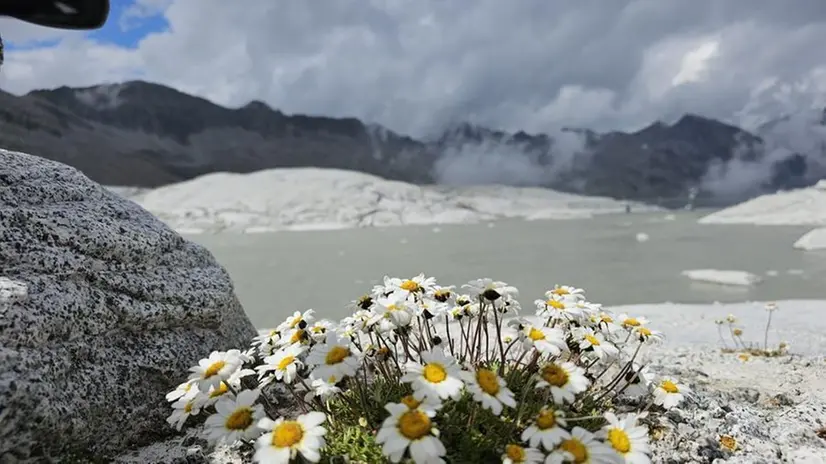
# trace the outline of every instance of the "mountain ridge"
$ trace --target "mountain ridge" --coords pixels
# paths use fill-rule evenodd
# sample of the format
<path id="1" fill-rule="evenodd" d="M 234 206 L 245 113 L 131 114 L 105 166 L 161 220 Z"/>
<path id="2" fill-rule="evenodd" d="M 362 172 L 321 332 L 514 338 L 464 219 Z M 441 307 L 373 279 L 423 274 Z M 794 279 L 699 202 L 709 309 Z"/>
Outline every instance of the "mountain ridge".
<path id="1" fill-rule="evenodd" d="M 236 108 L 228 108 L 166 86 L 140 81 L 79 88 L 61 87 L 50 90 L 36 90 L 19 97 L 0 91 L 0 146 L 41 156 L 75 166 L 100 184 L 155 187 L 221 171 L 243 173 L 272 168 L 313 166 L 355 170 L 394 180 L 423 184 L 452 181 L 442 174 L 457 169 L 457 163 L 488 163 L 496 157 L 511 157 L 503 162 L 523 163 L 531 178 L 521 180 L 504 168 L 489 175 L 488 181 L 513 185 L 532 185 L 570 192 L 652 202 L 682 204 L 694 188 L 707 203 L 731 204 L 771 190 L 811 185 L 826 175 L 821 161 L 826 153 L 796 153 L 771 157 L 761 136 L 702 115 L 686 114 L 671 125 L 656 121 L 634 132 L 613 131 L 601 133 L 585 128 L 566 128 L 554 134 L 531 134 L 523 131 L 511 132 L 464 123 L 448 128 L 433 140 L 423 141 L 359 119 L 286 114 L 258 100 Z M 702 187 L 709 174 L 724 175 L 732 161 L 756 167 L 770 158 L 764 178 L 724 194 Z M 462 182 L 473 182 L 475 177 L 471 174 Z"/>

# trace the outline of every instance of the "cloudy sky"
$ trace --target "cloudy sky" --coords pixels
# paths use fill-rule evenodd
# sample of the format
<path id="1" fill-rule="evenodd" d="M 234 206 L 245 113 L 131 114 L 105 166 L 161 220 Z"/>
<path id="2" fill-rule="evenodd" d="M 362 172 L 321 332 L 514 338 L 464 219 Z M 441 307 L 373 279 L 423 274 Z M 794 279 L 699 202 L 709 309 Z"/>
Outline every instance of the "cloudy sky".
<path id="1" fill-rule="evenodd" d="M 670 121 L 689 111 L 749 125 L 761 117 L 791 108 L 826 103 L 826 0 L 332 0 L 113 0 L 113 12 L 104 30 L 87 33 L 50 30 L 7 19 L 0 20 L 0 30 L 7 45 L 6 63 L 0 74 L 0 88 L 18 94 L 37 88 L 90 85 L 136 79 L 158 82 L 234 107 L 256 98 L 286 112 L 358 117 L 410 135 L 425 135 L 453 122 L 468 121 L 505 129 L 547 132 L 563 126 L 634 130 L 656 119 Z"/>

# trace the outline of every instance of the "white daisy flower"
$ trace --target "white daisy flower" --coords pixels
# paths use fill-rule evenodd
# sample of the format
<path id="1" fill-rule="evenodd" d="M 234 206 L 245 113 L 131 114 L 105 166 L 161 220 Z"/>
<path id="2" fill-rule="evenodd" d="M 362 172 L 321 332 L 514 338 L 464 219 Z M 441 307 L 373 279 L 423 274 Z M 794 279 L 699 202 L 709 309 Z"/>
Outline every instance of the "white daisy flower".
<path id="1" fill-rule="evenodd" d="M 575 427 L 571 432 L 571 437 L 562 441 L 554 451 L 549 454 L 545 462 L 547 464 L 562 464 L 567 463 L 586 464 L 621 464 L 624 462 L 623 458 L 610 447 L 600 441 L 591 433 L 580 427 Z"/>
<path id="2" fill-rule="evenodd" d="M 430 319 L 443 316 L 448 309 L 448 305 L 431 299 L 423 299 L 416 304 L 415 315 L 425 317 L 426 319 Z"/>
<path id="3" fill-rule="evenodd" d="M 544 296 L 549 299 L 556 296 L 559 297 L 567 297 L 576 300 L 583 300 L 585 297 L 584 291 L 583 289 L 565 285 L 555 285 L 553 289 L 546 292 Z"/>
<path id="4" fill-rule="evenodd" d="M 584 314 L 584 309 L 574 300 L 556 295 L 552 295 L 545 300 L 538 300 L 535 302 L 537 307 L 537 316 L 549 319 L 550 321 L 563 320 L 572 320 L 581 318 Z"/>
<path id="5" fill-rule="evenodd" d="M 449 286 L 445 287 L 434 285 L 432 292 L 428 296 L 437 302 L 447 304 L 451 306 L 454 304 L 457 296 L 455 292 L 455 286 Z"/>
<path id="6" fill-rule="evenodd" d="M 624 328 L 628 330 L 632 330 L 635 328 L 647 325 L 649 321 L 644 317 L 632 317 L 626 314 L 620 314 L 618 318 L 620 325 Z"/>
<path id="7" fill-rule="evenodd" d="M 636 327 L 632 330 L 633 336 L 641 342 L 649 344 L 661 344 L 665 340 L 665 336 L 662 332 L 647 328 L 648 327 L 639 326 L 641 327 Z"/>
<path id="8" fill-rule="evenodd" d="M 360 332 L 366 332 L 367 330 L 370 319 L 374 316 L 373 312 L 366 310 L 359 310 L 351 316 L 345 318 L 340 322 L 339 327 L 344 335 L 353 335 Z"/>
<path id="9" fill-rule="evenodd" d="M 292 316 L 288 317 L 283 323 L 279 325 L 277 329 L 283 333 L 289 330 L 299 328 L 304 328 L 315 320 L 315 312 L 313 309 L 309 309 L 303 312 L 298 311 L 294 312 Z"/>
<path id="10" fill-rule="evenodd" d="M 230 386 L 236 389 L 240 389 L 243 378 L 255 374 L 255 370 L 247 368 L 246 369 L 242 368 L 237 370 L 229 376 L 229 377 L 226 381 Z"/>
<path id="11" fill-rule="evenodd" d="M 536 388 L 550 388 L 551 394 L 556 404 L 573 403 L 575 399 L 575 395 L 584 391 L 588 388 L 590 382 L 585 376 L 585 370 L 571 362 L 563 362 L 561 363 L 551 363 L 544 365 L 540 371 L 540 379 L 537 383 Z"/>
<path id="12" fill-rule="evenodd" d="M 262 386 L 267 385 L 274 380 L 283 381 L 284 383 L 291 384 L 297 375 L 297 370 L 302 364 L 298 357 L 307 349 L 304 345 L 295 344 L 280 349 L 270 356 L 264 358 L 264 364 L 255 367 L 259 374 L 259 381 Z"/>
<path id="13" fill-rule="evenodd" d="M 650 370 L 648 366 L 643 366 L 634 361 L 629 372 L 625 374 L 624 382 L 620 382 L 617 388 L 624 389 L 623 395 L 631 397 L 647 396 L 650 392 L 650 388 L 656 376 Z"/>
<path id="14" fill-rule="evenodd" d="M 335 326 L 334 322 L 327 320 L 320 320 L 315 322 L 306 329 L 309 334 L 314 341 L 321 341 L 325 339 L 328 332 L 332 330 Z"/>
<path id="15" fill-rule="evenodd" d="M 194 380 L 189 380 L 179 385 L 165 396 L 167 401 L 171 402 L 175 401 L 184 396 L 192 390 L 192 388 L 195 384 Z"/>
<path id="16" fill-rule="evenodd" d="M 394 463 L 400 462 L 409 448 L 410 456 L 415 463 L 434 463 L 445 462 L 439 458 L 446 454 L 446 449 L 436 436 L 438 432 L 431 420 L 435 413 L 418 408 L 412 409 L 403 404 L 391 403 L 385 406 L 390 415 L 383 423 L 376 436 L 376 442 L 382 445 L 382 451 Z"/>
<path id="17" fill-rule="evenodd" d="M 360 311 L 365 311 L 370 310 L 374 303 L 374 299 L 370 294 L 365 294 L 357 299 L 350 302 L 347 307 L 351 312 L 356 313 Z"/>
<path id="18" fill-rule="evenodd" d="M 533 447 L 537 448 L 540 444 L 547 450 L 553 450 L 560 443 L 564 440 L 571 437 L 570 433 L 565 428 L 567 425 L 565 420 L 563 411 L 559 411 L 552 408 L 542 408 L 531 425 L 524 430 L 521 436 L 522 441 L 528 443 Z"/>
<path id="19" fill-rule="evenodd" d="M 277 338 L 279 334 L 278 329 L 263 329 L 258 331 L 258 336 L 254 337 L 252 342 L 252 346 L 259 346 L 263 344 L 267 343 L 273 338 Z"/>
<path id="20" fill-rule="evenodd" d="M 259 390 L 244 390 L 239 393 L 236 398 L 223 397 L 215 405 L 216 413 L 207 418 L 204 426 L 207 440 L 213 443 L 233 444 L 238 440 L 250 440 L 259 436 L 262 431 L 257 425 L 258 421 L 266 415 L 262 406 L 254 404 L 259 397 Z"/>
<path id="21" fill-rule="evenodd" d="M 180 397 L 172 404 L 173 412 L 166 420 L 173 427 L 180 431 L 183 425 L 190 416 L 198 415 L 204 404 L 203 394 L 196 388 L 192 388 L 184 395 Z"/>
<path id="22" fill-rule="evenodd" d="M 310 462 L 318 462 L 321 457 L 320 451 L 326 444 L 324 437 L 326 430 L 322 425 L 326 419 L 326 414 L 319 412 L 311 412 L 299 416 L 294 420 L 287 420 L 282 417 L 274 421 L 266 417 L 258 422 L 258 427 L 268 432 L 258 438 L 255 445 L 256 450 L 253 458 L 255 462 L 267 464 L 286 464 L 290 462 L 300 453 L 303 458 Z"/>
<path id="23" fill-rule="evenodd" d="M 413 395 L 407 395 L 401 399 L 399 404 L 403 404 L 411 410 L 419 409 L 427 413 L 429 417 L 433 417 L 438 410 L 442 408 L 443 404 L 439 398 L 435 397 L 426 397 L 418 399 Z"/>
<path id="24" fill-rule="evenodd" d="M 601 332 L 609 334 L 615 334 L 622 331 L 622 327 L 615 322 L 615 317 L 609 312 L 605 311 L 601 311 L 591 317 L 591 320 Z"/>
<path id="25" fill-rule="evenodd" d="M 276 329 L 260 330 L 258 336 L 253 341 L 252 346 L 257 349 L 258 354 L 262 357 L 271 355 L 277 348 L 280 344 L 279 341 L 281 337 L 281 333 Z"/>
<path id="26" fill-rule="evenodd" d="M 602 311 L 601 305 L 589 302 L 585 300 L 577 300 L 574 305 L 581 314 L 580 321 L 589 319 L 592 316 Z"/>
<path id="27" fill-rule="evenodd" d="M 457 399 L 461 394 L 463 383 L 460 379 L 460 368 L 453 357 L 446 355 L 440 347 L 435 347 L 430 350 L 421 352 L 422 364 L 409 360 L 404 367 L 406 372 L 400 380 L 411 384 L 417 398 L 430 397 L 437 397 L 443 399 L 450 398 Z"/>
<path id="28" fill-rule="evenodd" d="M 516 406 L 513 392 L 507 388 L 505 380 L 500 377 L 492 370 L 481 368 L 475 370 L 471 368 L 470 371 L 461 371 L 460 374 L 464 381 L 467 389 L 473 396 L 475 401 L 480 402 L 484 408 L 489 409 L 495 415 L 500 415 L 503 408 L 503 404 L 512 408 Z"/>
<path id="29" fill-rule="evenodd" d="M 541 463 L 545 456 L 538 450 L 534 448 L 528 448 L 515 444 L 508 444 L 505 448 L 505 452 L 502 456 L 502 464 L 534 464 Z"/>
<path id="30" fill-rule="evenodd" d="M 671 378 L 664 377 L 659 379 L 653 392 L 654 396 L 654 404 L 661 406 L 665 409 L 670 409 L 677 406 L 683 401 L 685 397 L 689 395 L 691 391 L 687 386 L 677 383 L 677 381 Z"/>
<path id="31" fill-rule="evenodd" d="M 473 299 L 480 297 L 488 301 L 494 302 L 507 295 L 514 296 L 518 296 L 518 291 L 515 287 L 509 286 L 506 282 L 497 281 L 487 278 L 473 280 L 464 285 L 463 288 L 467 288 L 470 292 Z"/>
<path id="32" fill-rule="evenodd" d="M 227 382 L 223 382 L 217 387 L 211 387 L 209 392 L 201 395 L 202 408 L 213 405 L 220 399 L 225 396 L 234 398 L 234 395 L 228 386 Z"/>
<path id="33" fill-rule="evenodd" d="M 326 379 L 313 378 L 310 385 L 312 390 L 305 394 L 305 401 L 309 401 L 317 397 L 324 401 L 341 392 L 341 388 L 337 386 L 338 379 L 334 377 L 330 377 Z"/>
<path id="34" fill-rule="evenodd" d="M 519 314 L 521 310 L 521 305 L 516 299 L 509 295 L 506 295 L 503 299 L 502 303 L 498 305 L 496 309 L 503 314 Z"/>
<path id="35" fill-rule="evenodd" d="M 234 349 L 225 352 L 219 351 L 213 351 L 208 358 L 201 359 L 198 365 L 190 368 L 191 373 L 190 380 L 196 381 L 201 392 L 208 392 L 211 387 L 218 387 L 221 382 L 229 378 L 242 364 L 241 354 L 239 350 Z"/>
<path id="36" fill-rule="evenodd" d="M 590 328 L 577 328 L 571 332 L 579 342 L 579 348 L 583 351 L 591 351 L 600 359 L 614 358 L 619 352 L 618 348 L 612 343 L 606 340 L 603 334 L 596 332 Z"/>
<path id="37" fill-rule="evenodd" d="M 404 327 L 410 324 L 415 310 L 407 300 L 394 295 L 388 297 L 381 297 L 377 300 L 377 304 L 374 308 L 374 314 L 369 323 L 378 323 L 380 318 L 385 318 L 391 321 L 397 327 Z"/>
<path id="38" fill-rule="evenodd" d="M 316 366 L 313 372 L 314 377 L 324 379 L 332 377 L 338 379 L 355 376 L 359 365 L 359 360 L 351 345 L 351 341 L 347 338 L 340 337 L 335 331 L 329 331 L 325 342 L 316 344 L 311 350 L 306 360 L 309 365 Z"/>
<path id="39" fill-rule="evenodd" d="M 385 281 L 385 288 L 399 294 L 405 298 L 406 298 L 411 294 L 419 294 L 431 291 L 435 285 L 436 279 L 432 277 L 426 277 L 422 272 L 420 274 L 409 279 L 392 278 Z"/>
<path id="40" fill-rule="evenodd" d="M 286 330 L 283 337 L 279 339 L 276 346 L 280 348 L 282 347 L 300 344 L 301 345 L 308 345 L 311 340 L 310 334 L 308 333 L 306 329 L 300 328 Z"/>
<path id="41" fill-rule="evenodd" d="M 554 356 L 559 355 L 562 351 L 567 349 L 565 338 L 565 334 L 562 329 L 555 327 L 554 328 L 531 325 L 523 326 L 524 339 L 523 339 L 525 350 L 533 346 L 541 353 L 550 356 Z"/>
<path id="42" fill-rule="evenodd" d="M 598 435 L 622 457 L 626 464 L 650 464 L 650 451 L 648 433 L 648 428 L 637 424 L 637 420 L 646 417 L 647 413 L 637 414 L 628 414 L 621 421 L 613 412 L 606 412 L 605 417 L 608 422 L 601 430 Z"/>

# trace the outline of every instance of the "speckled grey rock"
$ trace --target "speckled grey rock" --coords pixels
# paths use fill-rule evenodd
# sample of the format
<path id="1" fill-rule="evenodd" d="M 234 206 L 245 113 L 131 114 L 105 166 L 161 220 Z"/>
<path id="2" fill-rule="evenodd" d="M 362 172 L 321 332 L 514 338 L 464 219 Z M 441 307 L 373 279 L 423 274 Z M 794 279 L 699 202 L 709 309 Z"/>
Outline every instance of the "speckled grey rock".
<path id="1" fill-rule="evenodd" d="M 228 275 L 207 250 L 180 237 L 139 206 L 98 185 L 71 167 L 33 156 L 0 150 L 0 311 L 0 462 L 99 459 L 103 461 L 129 448 L 156 441 L 175 431 L 164 422 L 170 411 L 163 395 L 186 377 L 187 368 L 212 350 L 247 346 L 255 331 L 236 298 Z"/>

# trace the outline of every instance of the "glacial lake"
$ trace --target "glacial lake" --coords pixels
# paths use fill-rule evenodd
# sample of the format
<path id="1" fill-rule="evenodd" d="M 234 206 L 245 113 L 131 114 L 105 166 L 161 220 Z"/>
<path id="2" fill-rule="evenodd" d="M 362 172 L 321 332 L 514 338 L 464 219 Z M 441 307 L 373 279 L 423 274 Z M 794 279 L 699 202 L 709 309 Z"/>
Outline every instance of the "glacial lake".
<path id="1" fill-rule="evenodd" d="M 519 287 L 522 306 L 529 306 L 554 284 L 568 284 L 586 288 L 589 300 L 607 305 L 672 302 L 699 303 L 786 299 L 826 299 L 826 252 L 793 250 L 792 244 L 812 227 L 791 226 L 699 225 L 696 220 L 709 212 L 688 212 L 608 215 L 587 219 L 544 221 L 505 221 L 487 224 L 419 226 L 254 234 L 193 235 L 186 237 L 207 247 L 231 274 L 239 297 L 252 322 L 259 328 L 274 326 L 293 311 L 313 308 L 325 318 L 343 318 L 347 303 L 368 291 L 387 274 L 406 277 L 422 272 L 436 277 L 442 285 L 460 285 L 477 277 L 490 277 Z M 763 282 L 752 287 L 734 287 L 694 282 L 680 274 L 685 269 L 747 270 L 764 278 Z M 637 241 L 637 233 L 648 234 L 648 241 Z"/>

